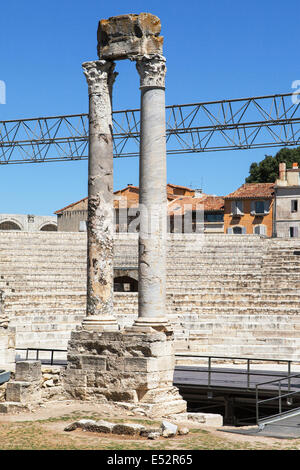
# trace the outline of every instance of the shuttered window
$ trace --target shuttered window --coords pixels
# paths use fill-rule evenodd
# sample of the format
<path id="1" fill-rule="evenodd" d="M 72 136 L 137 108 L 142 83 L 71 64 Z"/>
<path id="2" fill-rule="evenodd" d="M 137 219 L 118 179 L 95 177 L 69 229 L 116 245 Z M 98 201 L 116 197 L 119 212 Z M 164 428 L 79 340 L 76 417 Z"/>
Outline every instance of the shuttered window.
<path id="1" fill-rule="evenodd" d="M 260 235 L 266 235 L 266 226 L 264 225 L 256 225 L 254 228 L 254 233 Z"/>
<path id="2" fill-rule="evenodd" d="M 260 214 L 264 213 L 265 209 L 264 201 L 256 201 L 255 204 L 255 212 L 256 214 Z"/>
<path id="3" fill-rule="evenodd" d="M 233 216 L 234 215 L 242 215 L 243 213 L 243 201 L 239 200 L 235 201 L 232 201 L 231 208 Z"/>

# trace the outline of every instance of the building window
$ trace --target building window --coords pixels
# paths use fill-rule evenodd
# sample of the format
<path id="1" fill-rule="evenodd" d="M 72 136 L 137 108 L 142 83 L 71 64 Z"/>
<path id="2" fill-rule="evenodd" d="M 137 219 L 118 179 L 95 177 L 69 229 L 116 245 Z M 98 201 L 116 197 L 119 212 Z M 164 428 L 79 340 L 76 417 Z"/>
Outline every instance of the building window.
<path id="1" fill-rule="evenodd" d="M 298 227 L 289 227 L 289 234 L 291 238 L 298 237 Z"/>
<path id="2" fill-rule="evenodd" d="M 270 201 L 265 200 L 267 201 L 259 200 L 261 201 L 252 201 L 251 204 L 251 215 L 255 216 L 256 215 L 265 215 L 269 213 L 270 209 Z"/>
<path id="3" fill-rule="evenodd" d="M 256 225 L 254 228 L 254 234 L 262 235 L 266 235 L 266 226 L 264 225 Z"/>
<path id="4" fill-rule="evenodd" d="M 256 201 L 255 204 L 255 213 L 258 214 L 263 214 L 265 210 L 264 201 Z"/>
<path id="5" fill-rule="evenodd" d="M 298 210 L 298 200 L 291 200 L 291 212 L 297 212 Z"/>
<path id="6" fill-rule="evenodd" d="M 87 224 L 85 220 L 81 220 L 79 224 L 79 232 L 86 232 L 87 230 Z"/>
<path id="7" fill-rule="evenodd" d="M 205 213 L 204 216 L 204 221 L 207 222 L 223 222 L 224 217 L 223 214 L 217 213 Z"/>
<path id="8" fill-rule="evenodd" d="M 243 201 L 239 200 L 235 201 L 232 201 L 231 210 L 232 208 L 232 215 L 243 215 Z"/>

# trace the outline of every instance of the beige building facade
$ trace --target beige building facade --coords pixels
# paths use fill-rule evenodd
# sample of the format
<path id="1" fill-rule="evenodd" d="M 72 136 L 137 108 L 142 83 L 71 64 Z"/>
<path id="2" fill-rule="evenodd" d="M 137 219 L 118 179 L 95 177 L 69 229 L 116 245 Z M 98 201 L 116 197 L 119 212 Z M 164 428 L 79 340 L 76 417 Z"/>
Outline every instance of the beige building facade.
<path id="1" fill-rule="evenodd" d="M 292 168 L 287 169 L 285 163 L 280 163 L 279 170 L 279 179 L 277 179 L 275 187 L 275 203 L 274 226 L 274 231 L 276 236 L 282 238 L 298 238 L 300 234 L 300 170 L 297 163 L 293 164 Z"/>

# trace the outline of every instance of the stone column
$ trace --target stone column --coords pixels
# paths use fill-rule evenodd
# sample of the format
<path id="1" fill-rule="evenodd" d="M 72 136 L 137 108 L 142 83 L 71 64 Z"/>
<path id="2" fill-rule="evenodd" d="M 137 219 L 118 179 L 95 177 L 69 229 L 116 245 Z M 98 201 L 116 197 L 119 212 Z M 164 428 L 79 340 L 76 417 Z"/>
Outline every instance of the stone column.
<path id="1" fill-rule="evenodd" d="M 117 323 L 113 315 L 113 255 L 114 233 L 113 200 L 113 149 L 112 126 L 112 86 L 117 74 L 113 72 L 115 65 L 112 61 L 99 60 L 83 63 L 83 69 L 87 80 L 89 93 L 89 156 L 88 179 L 88 221 L 87 226 L 88 248 L 87 271 L 87 307 L 86 316 L 82 324 L 83 328 L 92 330 L 117 329 Z"/>
<path id="2" fill-rule="evenodd" d="M 139 259 L 139 314 L 134 326 L 148 326 L 157 327 L 167 324 L 166 311 L 166 224 L 167 211 L 166 178 L 166 141 L 165 118 L 165 77 L 166 71 L 165 58 L 161 54 L 145 55 L 135 60 L 140 77 L 141 99 L 140 159 L 140 179 L 139 183 L 140 205 Z"/>

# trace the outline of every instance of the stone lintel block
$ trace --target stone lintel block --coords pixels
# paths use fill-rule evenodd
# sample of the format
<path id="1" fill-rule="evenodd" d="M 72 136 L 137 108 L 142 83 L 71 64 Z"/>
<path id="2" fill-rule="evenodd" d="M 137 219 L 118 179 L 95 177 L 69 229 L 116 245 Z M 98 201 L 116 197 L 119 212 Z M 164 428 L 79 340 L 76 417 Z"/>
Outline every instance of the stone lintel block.
<path id="1" fill-rule="evenodd" d="M 130 329 L 126 330 L 125 330 L 123 334 L 124 342 L 128 344 L 132 344 L 133 342 L 142 343 L 147 343 L 164 342 L 168 339 L 164 333 L 160 332 L 152 331 L 154 332 L 143 332 L 141 331 L 140 333 L 136 332 L 136 329 L 131 329 L 134 331 L 130 331 Z"/>
<path id="2" fill-rule="evenodd" d="M 105 371 L 107 367 L 107 361 L 105 357 L 94 355 L 83 355 L 85 354 L 78 356 L 79 357 L 79 361 L 81 365 L 81 368 L 85 370 L 86 369 L 95 369 L 101 371 Z"/>
<path id="3" fill-rule="evenodd" d="M 161 29 L 160 19 L 156 16 L 149 13 L 142 13 L 140 14 L 130 14 L 113 17 L 106 19 L 100 20 L 97 35 L 98 45 L 97 49 L 99 58 L 106 60 L 118 60 L 130 58 L 140 55 L 161 54 L 162 56 L 163 37 L 159 36 Z"/>
<path id="4" fill-rule="evenodd" d="M 178 388 L 173 386 L 174 385 L 168 386 L 161 386 L 161 385 L 155 389 L 145 390 L 141 390 L 137 393 L 139 393 L 139 399 L 141 403 L 162 403 L 175 400 L 181 400 L 182 398 L 178 391 Z"/>
<path id="5" fill-rule="evenodd" d="M 130 357 L 126 358 L 125 356 L 124 361 L 124 370 L 127 372 L 138 372 L 142 373 L 147 372 L 154 372 L 158 371 L 158 362 L 156 358 L 148 357 Z"/>
<path id="6" fill-rule="evenodd" d="M 86 387 L 87 381 L 86 371 L 84 371 L 81 369 L 77 369 L 67 368 L 64 372 L 62 376 L 62 378 L 64 385 L 69 384 L 70 387 L 74 386 L 79 386 Z"/>
<path id="7" fill-rule="evenodd" d="M 72 342 L 88 340 L 94 340 L 99 338 L 102 334 L 102 332 L 97 332 L 81 329 L 83 330 L 72 330 L 71 333 L 70 341 Z"/>
<path id="8" fill-rule="evenodd" d="M 136 391 L 128 389 L 115 387 L 113 388 L 88 387 L 86 390 L 86 398 L 89 399 L 95 400 L 95 398 L 102 401 L 113 401 L 115 402 L 124 401 L 128 403 L 138 403 L 138 397 Z"/>
<path id="9" fill-rule="evenodd" d="M 16 381 L 37 381 L 41 380 L 42 373 L 41 372 L 41 362 L 39 361 L 31 361 L 27 360 L 29 361 L 20 361 L 16 363 L 16 367 L 15 378 Z"/>
<path id="10" fill-rule="evenodd" d="M 125 371 L 132 372 L 156 372 L 171 371 L 173 375 L 174 371 L 175 361 L 174 356 L 165 356 L 160 358 L 146 357 L 132 357 L 124 358 Z"/>
<path id="11" fill-rule="evenodd" d="M 0 413 L 14 413 L 27 410 L 30 410 L 31 408 L 30 404 L 26 404 L 18 402 L 11 402 L 5 401 L 7 402 L 0 403 Z"/>
<path id="12" fill-rule="evenodd" d="M 151 345 L 151 354 L 154 358 L 155 357 L 174 356 L 174 342 L 172 341 L 163 341 L 165 342 L 156 343 Z"/>

